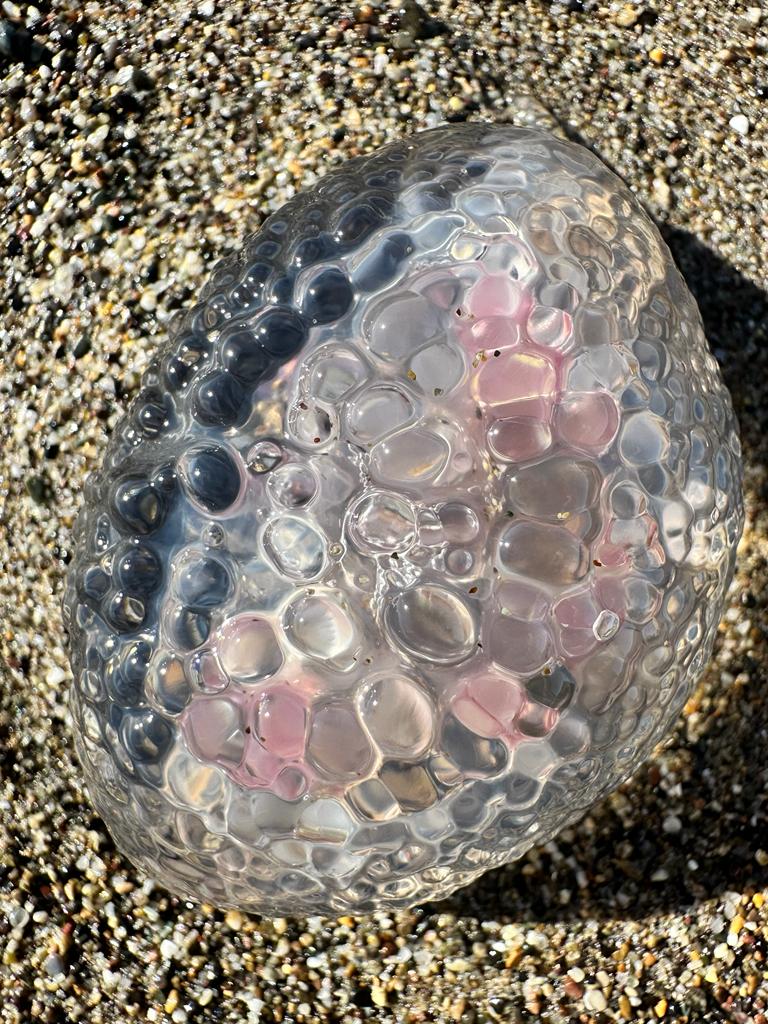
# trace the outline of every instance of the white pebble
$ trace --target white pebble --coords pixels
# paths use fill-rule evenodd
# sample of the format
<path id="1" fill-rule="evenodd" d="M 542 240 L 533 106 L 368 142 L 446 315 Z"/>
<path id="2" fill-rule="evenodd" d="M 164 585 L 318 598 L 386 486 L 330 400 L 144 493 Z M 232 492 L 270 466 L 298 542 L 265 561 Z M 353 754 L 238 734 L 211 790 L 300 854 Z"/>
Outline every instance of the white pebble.
<path id="1" fill-rule="evenodd" d="M 86 143 L 92 150 L 99 151 L 103 146 L 109 133 L 109 124 L 100 125 L 86 137 Z"/>
<path id="2" fill-rule="evenodd" d="M 163 939 L 160 945 L 160 954 L 163 959 L 171 960 L 178 956 L 179 950 L 177 944 L 170 939 Z"/>
<path id="3" fill-rule="evenodd" d="M 733 116 L 729 122 L 729 126 L 740 135 L 747 135 L 750 129 L 750 124 L 748 119 L 745 115 L 740 113 Z"/>
<path id="4" fill-rule="evenodd" d="M 584 996 L 584 1003 L 587 1009 L 593 1010 L 597 1012 L 603 1012 L 607 1007 L 607 1001 L 602 992 L 596 989 L 592 989 L 587 991 Z"/>
<path id="5" fill-rule="evenodd" d="M 671 834 L 675 834 L 681 831 L 682 827 L 682 822 L 676 815 L 668 815 L 664 820 L 662 824 L 662 828 L 665 833 Z"/>

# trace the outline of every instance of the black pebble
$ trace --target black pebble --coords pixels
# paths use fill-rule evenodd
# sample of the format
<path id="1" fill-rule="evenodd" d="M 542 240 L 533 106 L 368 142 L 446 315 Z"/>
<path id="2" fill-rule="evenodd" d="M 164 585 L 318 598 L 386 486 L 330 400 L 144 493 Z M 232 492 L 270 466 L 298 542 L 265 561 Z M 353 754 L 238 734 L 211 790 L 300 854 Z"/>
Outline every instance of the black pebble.
<path id="1" fill-rule="evenodd" d="M 570 672 L 563 666 L 557 666 L 549 675 L 541 674 L 528 681 L 526 685 L 526 690 L 530 697 L 542 705 L 561 711 L 569 705 L 575 691 L 575 681 Z"/>
<path id="2" fill-rule="evenodd" d="M 195 396 L 194 406 L 196 418 L 205 425 L 226 427 L 240 425 L 247 416 L 247 396 L 244 388 L 238 379 L 228 372 L 218 372 L 202 381 Z"/>
<path id="3" fill-rule="evenodd" d="M 222 513 L 234 503 L 240 491 L 241 481 L 239 470 L 232 456 L 225 448 L 214 444 L 194 449 L 188 453 L 185 460 L 185 476 L 187 487 L 192 497 L 209 512 Z"/>
<path id="4" fill-rule="evenodd" d="M 115 494 L 114 507 L 119 517 L 130 530 L 143 535 L 150 534 L 162 524 L 166 511 L 166 503 L 162 494 L 148 481 L 137 479 L 129 479 L 119 485 Z"/>
<path id="5" fill-rule="evenodd" d="M 320 272 L 311 283 L 304 298 L 304 311 L 308 318 L 317 324 L 326 324 L 339 319 L 349 310 L 353 300 L 353 292 L 349 280 L 339 269 L 331 267 Z"/>
<path id="6" fill-rule="evenodd" d="M 291 308 L 275 307 L 267 310 L 259 320 L 254 330 L 259 342 L 269 355 L 282 362 L 292 357 L 300 350 L 306 339 L 307 327 L 303 318 Z"/>
<path id="7" fill-rule="evenodd" d="M 115 574 L 121 586 L 127 593 L 141 597 L 149 596 L 158 588 L 162 580 L 162 564 L 151 548 L 143 544 L 135 544 L 126 548 L 117 556 L 115 564 Z"/>
<path id="8" fill-rule="evenodd" d="M 217 559 L 209 557 L 203 557 L 186 565 L 179 581 L 179 594 L 186 604 L 196 608 L 204 608 L 220 606 L 230 594 L 232 584 L 230 575 L 225 565 Z"/>
<path id="9" fill-rule="evenodd" d="M 269 355 L 251 330 L 240 328 L 222 339 L 221 357 L 223 366 L 232 374 L 245 383 L 251 385 L 256 385 L 263 379 L 270 366 L 271 360 Z"/>

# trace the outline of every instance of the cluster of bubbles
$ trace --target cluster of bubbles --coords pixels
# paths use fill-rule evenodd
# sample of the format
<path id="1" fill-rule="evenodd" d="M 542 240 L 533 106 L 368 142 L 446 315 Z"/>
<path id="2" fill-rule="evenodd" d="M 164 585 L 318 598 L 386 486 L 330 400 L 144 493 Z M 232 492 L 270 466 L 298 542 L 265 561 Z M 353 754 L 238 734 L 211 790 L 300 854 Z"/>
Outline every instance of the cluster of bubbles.
<path id="1" fill-rule="evenodd" d="M 739 451 L 730 402 L 702 333 L 697 310 L 654 227 L 623 184 L 587 151 L 536 129 L 465 125 L 435 130 L 349 163 L 271 217 L 237 257 L 219 264 L 196 306 L 177 322 L 87 489 L 65 604 L 72 645 L 77 745 L 94 801 L 126 853 L 177 891 L 215 903 L 272 912 L 369 910 L 441 895 L 553 834 L 636 767 L 671 723 L 710 652 L 742 524 Z"/>

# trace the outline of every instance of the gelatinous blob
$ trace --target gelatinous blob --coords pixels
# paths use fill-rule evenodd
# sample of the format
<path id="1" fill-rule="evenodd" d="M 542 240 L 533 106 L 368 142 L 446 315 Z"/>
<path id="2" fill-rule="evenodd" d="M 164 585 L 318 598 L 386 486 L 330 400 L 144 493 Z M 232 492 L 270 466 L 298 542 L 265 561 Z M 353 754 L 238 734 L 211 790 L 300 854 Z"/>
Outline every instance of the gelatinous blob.
<path id="1" fill-rule="evenodd" d="M 562 825 L 634 770 L 669 726 L 710 654 L 743 520 L 738 443 L 732 410 L 693 303 L 659 236 L 627 189 L 588 151 L 536 128 L 475 122 L 439 128 L 356 158 L 296 197 L 216 267 L 196 302 L 170 321 L 168 345 L 153 359 L 86 490 L 64 602 L 73 666 L 72 713 L 88 788 L 120 847 L 181 896 L 277 916 L 385 912 L 445 895 L 482 872 L 551 839 Z"/>

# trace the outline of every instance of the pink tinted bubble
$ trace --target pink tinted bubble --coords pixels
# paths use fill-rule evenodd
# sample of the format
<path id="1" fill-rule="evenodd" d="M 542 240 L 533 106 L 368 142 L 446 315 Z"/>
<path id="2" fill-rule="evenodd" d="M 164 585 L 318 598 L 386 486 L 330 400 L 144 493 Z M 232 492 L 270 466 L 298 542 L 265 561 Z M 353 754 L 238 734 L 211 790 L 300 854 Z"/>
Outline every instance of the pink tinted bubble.
<path id="1" fill-rule="evenodd" d="M 266 787 L 270 786 L 281 768 L 281 760 L 252 738 L 247 746 L 244 760 L 241 769 L 237 774 L 237 780 L 248 786 Z"/>
<path id="2" fill-rule="evenodd" d="M 195 656 L 192 663 L 193 676 L 197 684 L 202 691 L 208 693 L 218 692 L 226 688 L 229 683 L 228 677 L 219 664 L 213 653 L 209 651 L 204 651 Z"/>
<path id="3" fill-rule="evenodd" d="M 487 738 L 494 738 L 500 736 L 504 730 L 503 725 L 495 718 L 467 695 L 463 695 L 456 698 L 453 703 L 451 709 L 456 718 L 467 728 L 477 735 Z"/>
<path id="4" fill-rule="evenodd" d="M 306 793 L 309 784 L 306 766 L 288 765 L 278 775 L 271 788 L 275 794 L 285 800 L 292 801 L 298 799 Z"/>
<path id="5" fill-rule="evenodd" d="M 474 397 L 483 404 L 492 408 L 496 415 L 504 418 L 523 417 L 548 420 L 556 388 L 556 371 L 551 361 L 535 352 L 515 348 L 502 351 L 498 357 L 492 357 L 480 365 L 472 384 Z"/>
<path id="6" fill-rule="evenodd" d="M 466 307 L 475 318 L 502 317 L 516 324 L 525 323 L 532 304 L 530 291 L 504 274 L 494 274 L 485 276 L 471 288 L 465 301 Z"/>
<path id="7" fill-rule="evenodd" d="M 246 739 L 244 731 L 243 714 L 239 704 L 228 696 L 222 697 L 194 697 L 181 718 L 181 728 L 189 749 L 205 761 L 219 763 L 232 767 L 240 763 L 244 751 Z"/>
<path id="8" fill-rule="evenodd" d="M 537 419 L 522 417 L 511 417 L 495 421 L 488 430 L 488 443 L 491 450 L 498 458 L 509 461 L 522 462 L 540 455 L 547 451 L 552 441 L 552 435 L 548 424 Z"/>
<path id="9" fill-rule="evenodd" d="M 487 673 L 471 678 L 467 684 L 467 695 L 488 714 L 492 716 L 507 729 L 510 725 L 521 708 L 524 697 L 519 683 L 512 679 L 492 673 Z"/>
<path id="10" fill-rule="evenodd" d="M 572 657 L 582 657 L 591 651 L 597 642 L 593 629 L 594 624 L 602 610 L 595 600 L 590 589 L 563 598 L 554 605 L 553 613 L 558 626 L 561 647 L 564 653 Z"/>
<path id="11" fill-rule="evenodd" d="M 483 352 L 488 354 L 506 349 L 521 343 L 522 335 L 520 327 L 507 319 L 498 317 L 482 319 L 465 318 L 463 314 L 456 320 L 460 339 L 470 357 L 474 358 L 478 353 Z"/>
<path id="12" fill-rule="evenodd" d="M 307 706 L 300 696 L 283 685 L 268 688 L 262 695 L 258 705 L 256 723 L 257 736 L 266 749 L 278 757 L 288 759 L 300 756 L 304 749 L 307 718 Z"/>
<path id="13" fill-rule="evenodd" d="M 555 412 L 555 426 L 560 437 L 566 444 L 585 452 L 595 453 L 604 451 L 613 441 L 618 430 L 619 420 L 619 411 L 612 395 L 606 392 L 586 392 L 573 394 L 564 398 L 557 406 Z"/>

